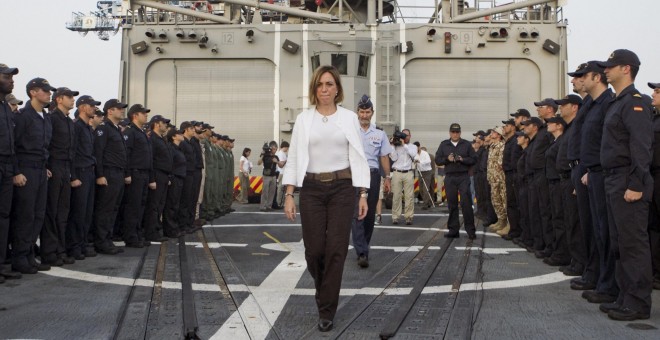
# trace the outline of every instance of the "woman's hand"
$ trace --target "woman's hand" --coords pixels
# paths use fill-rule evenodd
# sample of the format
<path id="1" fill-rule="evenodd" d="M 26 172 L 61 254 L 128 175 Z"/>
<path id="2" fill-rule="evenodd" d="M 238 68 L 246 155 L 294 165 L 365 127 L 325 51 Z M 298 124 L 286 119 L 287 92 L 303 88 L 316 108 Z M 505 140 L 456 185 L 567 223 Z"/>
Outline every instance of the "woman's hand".
<path id="1" fill-rule="evenodd" d="M 358 210 L 359 208 L 358 219 L 359 220 L 363 220 L 365 217 L 367 213 L 368 209 L 367 198 L 365 197 L 359 197 Z"/>
<path id="2" fill-rule="evenodd" d="M 295 221 L 296 215 L 296 207 L 294 197 L 291 195 L 285 194 L 285 199 L 284 210 L 287 218 L 291 221 Z M 365 203 L 366 205 L 366 200 Z"/>

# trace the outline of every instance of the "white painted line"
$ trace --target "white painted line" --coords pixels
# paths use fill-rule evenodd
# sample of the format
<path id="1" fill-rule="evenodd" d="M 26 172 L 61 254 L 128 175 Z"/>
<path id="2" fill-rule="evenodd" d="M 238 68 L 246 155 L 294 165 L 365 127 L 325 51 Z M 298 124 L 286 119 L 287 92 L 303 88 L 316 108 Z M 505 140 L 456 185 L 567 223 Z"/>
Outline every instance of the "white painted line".
<path id="1" fill-rule="evenodd" d="M 301 224 L 223 224 L 221 225 L 205 225 L 204 228 L 223 228 L 244 227 L 301 227 Z"/>
<path id="2" fill-rule="evenodd" d="M 370 246 L 370 249 L 389 250 L 391 250 L 395 252 L 417 252 L 421 251 L 424 247 L 422 246 L 408 246 L 410 247 L 404 246 Z M 431 246 L 427 248 L 430 250 L 438 250 L 441 248 L 437 246 Z"/>
<path id="3" fill-rule="evenodd" d="M 470 247 L 469 249 L 477 251 L 482 251 L 487 254 L 498 255 L 507 255 L 511 252 L 525 252 L 526 250 L 527 249 L 519 248 L 485 248 L 483 249 L 479 247 Z M 465 247 L 455 247 L 456 250 L 463 250 L 468 249 Z"/>
<path id="4" fill-rule="evenodd" d="M 227 243 L 207 242 L 208 246 L 210 249 L 214 249 L 222 247 L 245 247 L 248 245 L 246 244 L 231 243 Z M 203 244 L 200 242 L 186 242 L 184 243 L 188 246 L 193 246 L 196 248 L 203 248 Z"/>

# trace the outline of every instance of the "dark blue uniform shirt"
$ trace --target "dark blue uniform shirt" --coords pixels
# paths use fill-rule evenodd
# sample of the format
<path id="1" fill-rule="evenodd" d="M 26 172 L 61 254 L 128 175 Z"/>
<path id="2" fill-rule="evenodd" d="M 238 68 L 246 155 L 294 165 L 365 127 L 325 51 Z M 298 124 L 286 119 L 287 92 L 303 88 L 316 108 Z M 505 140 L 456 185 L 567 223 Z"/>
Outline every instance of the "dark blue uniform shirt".
<path id="1" fill-rule="evenodd" d="M 540 128 L 534 138 L 534 143 L 529 145 L 529 149 L 527 156 L 527 163 L 529 167 L 534 170 L 540 170 L 544 169 L 546 164 L 545 153 L 550 145 L 551 141 L 553 140 L 553 136 L 547 132 L 547 127 L 543 126 L 545 127 Z"/>
<path id="2" fill-rule="evenodd" d="M 180 148 L 183 152 L 186 159 L 186 171 L 193 173 L 196 169 L 196 161 L 194 149 L 192 145 L 193 139 L 189 140 L 184 138 L 184 140 L 180 144 Z"/>
<path id="3" fill-rule="evenodd" d="M 627 188 L 633 191 L 641 192 L 648 187 L 651 158 L 651 150 L 654 133 L 649 108 L 632 83 L 612 100 L 603 125 L 603 134 L 600 154 L 602 168 L 613 169 L 624 167 L 628 167 L 628 183 Z"/>
<path id="4" fill-rule="evenodd" d="M 568 152 L 568 137 L 573 128 L 574 120 L 568 123 L 562 136 L 558 141 L 558 150 L 556 160 L 556 168 L 559 173 L 566 173 L 572 169 L 569 165 Z"/>
<path id="5" fill-rule="evenodd" d="M 122 170 L 126 169 L 126 148 L 124 143 L 124 139 L 118 126 L 116 125 L 106 118 L 97 128 L 95 132 L 94 147 L 94 156 L 96 160 L 96 174 L 97 178 L 104 177 L 104 167 L 114 167 Z"/>
<path id="6" fill-rule="evenodd" d="M 203 169 L 204 167 L 203 154 L 201 148 L 200 141 L 196 137 L 192 137 L 189 141 L 190 144 L 193 148 L 194 155 L 195 157 L 194 164 L 196 169 Z"/>
<path id="7" fill-rule="evenodd" d="M 14 135 L 14 114 L 6 101 L 5 101 L 3 97 L 0 101 L 0 156 L 7 158 L 9 161 L 13 162 L 15 154 L 14 147 L 15 142 Z"/>
<path id="8" fill-rule="evenodd" d="M 90 167 L 95 165 L 94 150 L 94 135 L 92 127 L 87 123 L 80 119 L 76 119 L 74 122 L 75 136 L 75 153 L 73 162 L 74 170 L 72 173 L 72 181 L 81 179 L 79 169 Z"/>
<path id="9" fill-rule="evenodd" d="M 70 173 L 73 173 L 73 161 L 75 157 L 75 150 L 74 146 L 75 140 L 75 131 L 74 122 L 59 109 L 56 109 L 48 114 L 52 124 L 52 136 L 50 144 L 48 148 L 50 157 L 48 163 L 52 163 L 53 160 L 69 162 Z"/>
<path id="10" fill-rule="evenodd" d="M 452 144 L 450 138 L 441 142 L 435 156 L 436 165 L 445 165 L 445 174 L 458 173 L 467 173 L 471 165 L 476 164 L 477 159 L 476 154 L 470 142 L 464 139 L 459 140 L 456 146 Z M 448 156 L 453 153 L 456 160 L 453 162 L 449 161 Z M 459 155 L 463 160 L 459 161 L 456 159 Z"/>
<path id="11" fill-rule="evenodd" d="M 522 153 L 522 149 L 517 143 L 517 137 L 514 135 L 509 138 L 506 142 L 503 154 L 503 163 L 502 165 L 505 172 L 517 171 L 517 164 L 520 157 Z"/>
<path id="12" fill-rule="evenodd" d="M 130 171 L 135 169 L 140 170 L 152 170 L 152 164 L 153 160 L 151 143 L 147 135 L 142 129 L 131 122 L 123 132 L 123 137 L 125 141 L 126 148 L 127 166 L 125 172 L 126 176 L 130 176 Z"/>
<path id="13" fill-rule="evenodd" d="M 603 129 L 603 124 L 607 110 L 614 95 L 612 91 L 608 88 L 597 98 L 586 105 L 586 115 L 582 126 L 581 141 L 580 161 L 585 167 L 590 168 L 600 166 L 600 151 Z"/>
<path id="14" fill-rule="evenodd" d="M 152 149 L 153 159 L 153 168 L 164 172 L 170 174 L 172 173 L 173 160 L 172 151 L 163 137 L 160 136 L 153 132 L 152 132 L 150 136 L 150 140 Z"/>
<path id="15" fill-rule="evenodd" d="M 14 131 L 15 139 L 15 147 L 17 162 L 16 174 L 22 173 L 21 166 L 21 162 L 43 162 L 44 167 L 49 156 L 48 147 L 50 143 L 52 135 L 52 127 L 50 119 L 45 111 L 42 112 L 43 117 L 33 108 L 29 100 L 24 108 L 15 116 L 15 127 Z"/>
<path id="16" fill-rule="evenodd" d="M 576 115 L 572 123 L 572 127 L 571 131 L 567 133 L 567 157 L 569 161 L 574 161 L 580 159 L 581 147 L 581 137 L 582 125 L 584 122 L 586 115 L 586 107 L 589 106 L 592 100 L 590 96 L 588 95 L 583 98 L 583 103 Z"/>
<path id="17" fill-rule="evenodd" d="M 556 168 L 556 161 L 559 149 L 559 141 L 562 139 L 563 135 L 560 135 L 559 137 L 551 142 L 545 154 L 546 162 L 545 170 L 546 178 L 549 180 L 559 180 L 559 175 Z"/>
<path id="18" fill-rule="evenodd" d="M 172 143 L 169 144 L 169 148 L 171 152 L 173 157 L 172 172 L 175 176 L 182 178 L 186 177 L 187 160 L 182 149 L 182 145 L 187 142 L 184 141 L 178 146 Z"/>

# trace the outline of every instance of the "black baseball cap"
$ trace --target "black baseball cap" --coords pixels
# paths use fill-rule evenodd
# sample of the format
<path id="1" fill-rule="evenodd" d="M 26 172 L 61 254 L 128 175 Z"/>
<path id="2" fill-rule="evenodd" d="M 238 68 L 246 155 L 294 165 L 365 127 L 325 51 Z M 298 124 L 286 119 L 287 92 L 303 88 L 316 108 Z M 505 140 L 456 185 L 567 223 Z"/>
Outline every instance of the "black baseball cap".
<path id="1" fill-rule="evenodd" d="M 131 106 L 128 112 L 128 115 L 129 117 L 135 114 L 136 113 L 141 113 L 139 112 L 145 113 L 149 113 L 150 111 L 151 110 L 146 108 L 141 104 L 135 104 Z"/>
<path id="2" fill-rule="evenodd" d="M 75 97 L 79 95 L 79 93 L 78 91 L 74 91 L 66 87 L 60 87 L 56 89 L 54 95 L 53 93 L 53 98 L 56 98 L 60 96 L 66 96 Z"/>
<path id="3" fill-rule="evenodd" d="M 119 127 L 120 126 L 128 126 L 130 124 L 130 120 L 127 118 L 125 118 L 118 122 Z"/>
<path id="4" fill-rule="evenodd" d="M 202 121 L 198 121 L 197 121 L 194 120 L 189 122 L 193 125 L 192 126 L 198 127 L 196 126 L 203 126 L 204 122 Z"/>
<path id="5" fill-rule="evenodd" d="M 225 135 L 226 139 L 227 140 L 231 142 L 233 142 L 236 140 L 229 137 L 230 136 Z"/>
<path id="6" fill-rule="evenodd" d="M 607 61 L 602 62 L 598 62 L 598 65 L 604 68 L 607 68 L 620 65 L 626 65 L 635 66 L 639 67 L 641 64 L 639 59 L 637 55 L 633 52 L 629 50 L 625 49 L 618 49 L 611 53 Z"/>
<path id="7" fill-rule="evenodd" d="M 103 112 L 107 113 L 108 110 L 112 108 L 117 108 L 124 109 L 128 107 L 128 104 L 123 103 L 121 102 L 117 99 L 111 99 L 107 101 L 106 101 L 103 108 Z"/>
<path id="8" fill-rule="evenodd" d="M 10 103 L 8 104 L 19 105 L 23 105 L 23 101 L 18 99 L 12 94 L 8 94 L 5 98 L 6 102 Z"/>
<path id="9" fill-rule="evenodd" d="M 50 84 L 46 79 L 40 78 L 34 78 L 27 83 L 26 88 L 28 92 L 32 89 L 36 88 L 40 88 L 46 91 L 54 91 L 57 89 L 50 85 Z"/>
<path id="10" fill-rule="evenodd" d="M 566 124 L 566 123 L 563 118 L 559 115 L 556 115 L 546 120 L 546 123 L 557 123 L 563 125 L 565 128 Z"/>
<path id="11" fill-rule="evenodd" d="M 509 125 L 515 126 L 516 124 L 515 125 L 515 120 L 513 119 L 509 119 L 507 120 L 503 120 L 502 123 L 506 125 L 508 124 Z"/>
<path id="12" fill-rule="evenodd" d="M 537 102 L 534 102 L 534 105 L 538 107 L 543 106 L 548 106 L 552 107 L 556 110 L 557 109 L 557 105 L 554 100 L 555 99 L 550 98 L 546 98 L 541 101 Z"/>
<path id="13" fill-rule="evenodd" d="M 373 104 L 370 99 L 365 93 L 361 98 L 357 105 L 358 109 L 368 109 L 373 108 Z"/>
<path id="14" fill-rule="evenodd" d="M 98 108 L 97 107 L 94 113 L 97 116 L 103 117 L 104 115 L 103 111 L 102 111 Z"/>
<path id="15" fill-rule="evenodd" d="M 18 68 L 13 68 L 3 63 L 0 63 L 0 73 L 4 74 L 8 74 L 15 75 L 19 73 L 19 72 Z"/>
<path id="16" fill-rule="evenodd" d="M 583 63 L 579 65 L 574 72 L 568 72 L 567 75 L 571 77 L 581 77 L 588 72 L 585 71 L 585 70 L 587 66 L 587 63 Z"/>
<path id="17" fill-rule="evenodd" d="M 150 119 L 149 124 L 152 124 L 156 122 L 163 122 L 167 124 L 171 123 L 170 122 L 170 119 L 167 119 L 165 118 L 161 115 L 155 115 Z"/>
<path id="18" fill-rule="evenodd" d="M 102 105 L 100 101 L 97 101 L 92 97 L 88 95 L 84 95 L 82 96 L 81 96 L 77 99 L 76 104 L 77 107 L 84 104 L 88 104 L 94 106 Z"/>
<path id="19" fill-rule="evenodd" d="M 517 131 L 513 134 L 515 134 L 515 136 L 525 136 L 527 135 L 523 132 L 525 131 Z"/>
<path id="20" fill-rule="evenodd" d="M 482 130 L 481 130 L 477 131 L 477 132 L 472 135 L 474 136 L 484 136 L 487 134 Z"/>
<path id="21" fill-rule="evenodd" d="M 203 129 L 210 130 L 214 129 L 216 127 L 209 125 L 211 124 L 205 123 L 202 124 Z"/>
<path id="22" fill-rule="evenodd" d="M 452 123 L 450 126 L 449 131 L 452 132 L 461 132 L 461 126 L 457 123 Z"/>
<path id="23" fill-rule="evenodd" d="M 573 94 L 569 94 L 562 99 L 558 99 L 553 101 L 558 105 L 564 105 L 569 103 L 572 104 L 581 105 L 582 103 L 582 99 L 580 96 Z"/>
<path id="24" fill-rule="evenodd" d="M 515 117 L 521 117 L 519 116 L 527 117 L 531 117 L 531 115 L 529 111 L 525 109 L 519 109 L 515 112 L 510 114 L 510 116 Z"/>
<path id="25" fill-rule="evenodd" d="M 533 124 L 540 128 L 543 127 L 544 123 L 543 122 L 540 118 L 536 117 L 531 117 L 531 118 L 525 121 L 521 122 L 522 125 L 528 125 Z"/>
<path id="26" fill-rule="evenodd" d="M 649 81 L 648 86 L 652 89 L 660 88 L 660 83 L 655 83 L 650 82 Z"/>

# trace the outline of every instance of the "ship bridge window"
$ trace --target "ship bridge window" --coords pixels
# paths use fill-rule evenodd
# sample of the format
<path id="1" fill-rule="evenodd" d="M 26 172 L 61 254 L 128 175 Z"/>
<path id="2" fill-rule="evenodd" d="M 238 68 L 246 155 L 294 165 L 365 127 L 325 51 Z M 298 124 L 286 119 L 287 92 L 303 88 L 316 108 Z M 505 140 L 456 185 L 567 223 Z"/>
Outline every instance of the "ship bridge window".
<path id="1" fill-rule="evenodd" d="M 312 70 L 316 70 L 320 65 L 320 55 L 315 55 L 311 57 L 311 68 Z"/>
<path id="2" fill-rule="evenodd" d="M 347 75 L 348 63 L 347 54 L 332 54 L 331 57 L 331 62 L 332 66 L 336 67 L 341 75 Z"/>
<path id="3" fill-rule="evenodd" d="M 362 77 L 366 77 L 368 76 L 369 62 L 369 56 L 364 55 L 360 55 L 358 61 L 357 76 Z"/>

